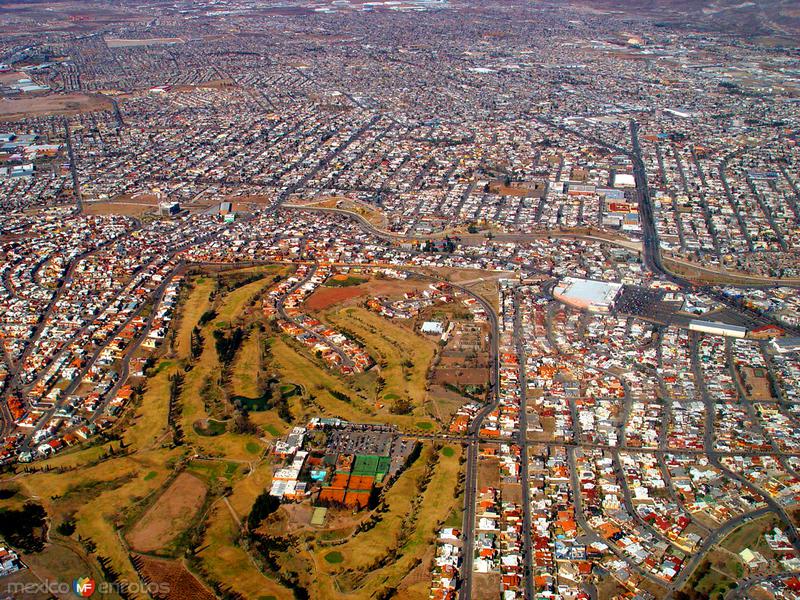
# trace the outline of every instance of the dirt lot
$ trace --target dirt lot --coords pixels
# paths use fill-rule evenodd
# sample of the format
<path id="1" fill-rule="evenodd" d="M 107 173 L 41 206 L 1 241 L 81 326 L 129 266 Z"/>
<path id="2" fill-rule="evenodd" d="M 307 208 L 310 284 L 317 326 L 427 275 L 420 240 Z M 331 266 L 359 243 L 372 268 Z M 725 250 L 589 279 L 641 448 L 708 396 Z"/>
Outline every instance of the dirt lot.
<path id="1" fill-rule="evenodd" d="M 156 45 L 179 44 L 186 43 L 182 38 L 161 38 L 133 39 L 111 38 L 105 37 L 104 40 L 108 48 L 113 48 L 134 47 Z"/>
<path id="2" fill-rule="evenodd" d="M 500 487 L 499 462 L 497 458 L 480 458 L 478 462 L 478 479 L 477 484 L 479 489 L 490 487 L 496 488 Z"/>
<path id="3" fill-rule="evenodd" d="M 467 398 L 449 390 L 440 385 L 432 385 L 429 396 L 431 401 L 434 415 L 444 424 L 448 424 L 452 419 L 455 412 L 464 404 L 469 401 Z"/>
<path id="4" fill-rule="evenodd" d="M 171 91 L 176 92 L 191 92 L 197 89 L 212 89 L 217 90 L 232 87 L 236 85 L 235 82 L 229 79 L 215 79 L 193 84 L 189 84 L 174 86 Z"/>
<path id="5" fill-rule="evenodd" d="M 433 382 L 439 384 L 450 383 L 454 385 L 485 385 L 489 380 L 489 376 L 488 369 L 482 368 L 441 368 L 436 370 L 433 378 Z"/>
<path id="6" fill-rule="evenodd" d="M 84 213 L 103 215 L 113 214 L 139 217 L 148 212 L 153 213 L 157 212 L 160 199 L 159 195 L 145 191 L 138 192 L 120 195 L 108 200 L 92 201 L 84 201 L 83 206 Z"/>
<path id="7" fill-rule="evenodd" d="M 12 72 L 0 73 L 0 84 L 4 84 L 6 85 L 15 83 L 21 79 L 29 77 L 25 73 L 18 71 L 10 71 Z"/>
<path id="8" fill-rule="evenodd" d="M 152 212 L 155 208 L 153 205 L 139 202 L 130 202 L 105 201 L 101 202 L 83 202 L 83 214 L 98 215 L 118 215 L 139 217 L 148 212 Z"/>
<path id="9" fill-rule="evenodd" d="M 0 119 L 17 119 L 32 116 L 58 114 L 74 114 L 108 109 L 112 106 L 110 100 L 102 96 L 93 96 L 85 94 L 52 94 L 48 95 L 14 99 L 0 99 Z"/>
<path id="10" fill-rule="evenodd" d="M 501 491 L 503 500 L 513 502 L 517 504 L 522 504 L 522 494 L 521 485 L 517 484 L 505 484 L 501 486 Z"/>
<path id="11" fill-rule="evenodd" d="M 771 400 L 772 396 L 771 388 L 769 380 L 766 375 L 766 372 L 762 369 L 757 370 L 750 367 L 744 367 L 743 372 L 745 382 L 750 384 L 751 389 L 748 393 L 749 398 L 756 401 Z"/>
<path id="12" fill-rule="evenodd" d="M 306 302 L 306 306 L 311 310 L 323 310 L 341 303 L 352 298 L 356 298 L 366 294 L 366 288 L 362 285 L 349 287 L 331 287 L 321 286 L 310 296 Z"/>
<path id="13" fill-rule="evenodd" d="M 154 590 L 160 591 L 164 588 L 164 593 L 157 596 L 169 600 L 181 600 L 188 598 L 199 600 L 214 600 L 215 595 L 202 584 L 184 565 L 180 560 L 164 560 L 138 555 L 134 557 L 134 561 L 139 564 L 139 569 L 143 577 Z"/>
<path id="14" fill-rule="evenodd" d="M 472 598 L 476 599 L 495 598 L 499 596 L 501 591 L 501 578 L 499 573 L 477 573 L 473 575 L 473 585 Z"/>
<path id="15" fill-rule="evenodd" d="M 29 569 L 24 569 L 0 579 L 0 593 L 5 597 L 12 598 L 11 593 L 12 588 L 19 586 L 31 586 L 29 589 L 33 590 L 35 585 L 41 582 L 34 573 Z M 39 594 L 34 592 L 26 593 L 25 598 L 31 600 L 47 600 L 53 597 L 43 590 Z M 51 583 L 58 583 L 54 579 Z"/>
<path id="16" fill-rule="evenodd" d="M 346 287 L 334 287 L 320 286 L 307 300 L 305 304 L 310 310 L 322 310 L 344 302 L 352 298 L 384 296 L 395 298 L 408 291 L 427 288 L 427 283 L 416 280 L 377 279 L 373 278 L 362 284 Z M 350 273 L 355 277 L 360 274 Z"/>
<path id="17" fill-rule="evenodd" d="M 285 504 L 280 508 L 287 514 L 287 533 L 293 533 L 299 530 L 305 529 L 310 527 L 310 521 L 313 510 L 310 504 L 305 503 L 299 504 Z"/>
<path id="18" fill-rule="evenodd" d="M 128 535 L 128 539 L 132 547 L 141 552 L 151 552 L 161 549 L 171 541 L 185 529 L 204 502 L 207 490 L 205 485 L 199 478 L 187 473 L 181 473 L 146 512 Z"/>

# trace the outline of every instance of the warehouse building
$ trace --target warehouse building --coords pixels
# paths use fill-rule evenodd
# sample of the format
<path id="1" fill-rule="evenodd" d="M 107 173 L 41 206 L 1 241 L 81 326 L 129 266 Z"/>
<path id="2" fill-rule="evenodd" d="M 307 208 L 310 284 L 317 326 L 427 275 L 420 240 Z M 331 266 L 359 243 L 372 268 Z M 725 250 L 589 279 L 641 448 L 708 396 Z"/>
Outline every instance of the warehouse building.
<path id="1" fill-rule="evenodd" d="M 691 320 L 689 324 L 689 329 L 694 331 L 729 337 L 740 338 L 744 338 L 747 333 L 747 329 L 741 326 L 731 325 L 720 322 L 701 320 Z"/>

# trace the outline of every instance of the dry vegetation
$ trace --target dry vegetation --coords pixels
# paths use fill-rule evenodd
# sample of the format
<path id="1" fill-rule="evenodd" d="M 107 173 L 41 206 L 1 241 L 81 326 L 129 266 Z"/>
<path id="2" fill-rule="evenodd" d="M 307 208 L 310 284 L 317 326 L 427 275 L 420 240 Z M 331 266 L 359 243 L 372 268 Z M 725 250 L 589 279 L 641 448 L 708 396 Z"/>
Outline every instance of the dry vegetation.
<path id="1" fill-rule="evenodd" d="M 74 93 L 73 94 L 41 95 L 15 99 L 0 98 L 0 117 L 6 120 L 11 120 L 34 116 L 75 114 L 109 109 L 111 105 L 110 100 L 102 96 Z"/>

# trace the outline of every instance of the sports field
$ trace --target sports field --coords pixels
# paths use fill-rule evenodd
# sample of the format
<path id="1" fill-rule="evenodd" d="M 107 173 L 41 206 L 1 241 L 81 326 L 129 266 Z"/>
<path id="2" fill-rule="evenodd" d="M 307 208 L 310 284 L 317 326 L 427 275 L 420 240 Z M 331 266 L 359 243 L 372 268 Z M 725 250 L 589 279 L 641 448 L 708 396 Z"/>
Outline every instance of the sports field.
<path id="1" fill-rule="evenodd" d="M 417 459 L 386 492 L 379 509 L 358 513 L 360 523 L 373 522 L 372 526 L 360 531 L 352 526 L 346 531 L 308 526 L 298 532 L 304 541 L 300 546 L 278 554 L 281 568 L 298 573 L 303 586 L 314 591 L 315 597 L 323 600 L 339 598 L 369 598 L 394 588 L 400 597 L 420 600 L 428 597 L 430 581 L 427 562 L 437 528 L 443 525 L 452 512 L 457 512 L 463 500 L 456 495 L 461 448 L 440 448 L 427 444 Z M 287 524 L 282 519 L 274 531 L 267 529 L 267 535 L 280 535 L 286 532 Z M 330 540 L 340 540 L 333 546 Z"/>

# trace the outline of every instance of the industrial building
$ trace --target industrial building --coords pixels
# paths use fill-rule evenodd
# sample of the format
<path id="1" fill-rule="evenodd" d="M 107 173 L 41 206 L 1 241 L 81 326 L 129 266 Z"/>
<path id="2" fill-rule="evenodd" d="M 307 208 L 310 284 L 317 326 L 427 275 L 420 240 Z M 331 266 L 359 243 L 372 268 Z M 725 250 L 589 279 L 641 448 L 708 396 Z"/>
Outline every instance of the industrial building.
<path id="1" fill-rule="evenodd" d="M 747 333 L 747 329 L 741 326 L 731 325 L 720 322 L 701 320 L 691 320 L 689 324 L 689 329 L 694 331 L 729 337 L 740 338 L 744 338 Z"/>
<path id="2" fill-rule="evenodd" d="M 173 201 L 168 201 L 159 203 L 159 212 L 161 216 L 172 216 L 177 215 L 180 211 L 180 203 Z"/>
<path id="3" fill-rule="evenodd" d="M 772 346 L 778 353 L 783 354 L 800 351 L 800 337 L 793 337 L 779 338 L 775 337 L 771 342 Z"/>

